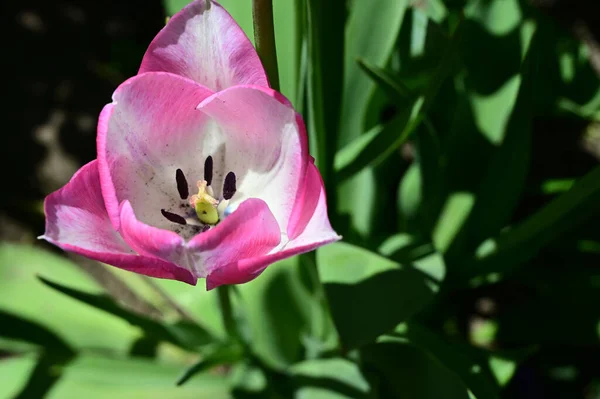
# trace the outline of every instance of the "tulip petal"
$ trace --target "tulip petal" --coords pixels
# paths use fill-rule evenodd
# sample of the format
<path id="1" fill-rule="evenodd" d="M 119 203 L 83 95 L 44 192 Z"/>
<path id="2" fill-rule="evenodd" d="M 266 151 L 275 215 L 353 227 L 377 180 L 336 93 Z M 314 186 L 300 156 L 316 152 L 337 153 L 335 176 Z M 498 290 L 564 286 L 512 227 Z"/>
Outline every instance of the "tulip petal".
<path id="1" fill-rule="evenodd" d="M 98 168 L 98 162 L 94 160 L 81 168 L 64 187 L 48 196 L 45 201 L 44 206 L 46 217 L 46 231 L 42 238 L 63 249 L 127 270 L 153 277 L 173 279 L 196 285 L 196 279 L 186 270 L 161 260 L 138 255 L 125 243 L 117 231 L 113 229 L 106 210 L 101 192 Z"/>
<path id="2" fill-rule="evenodd" d="M 144 56 L 139 73 L 161 71 L 168 72 L 189 78 L 215 91 L 242 84 L 252 84 L 268 87 L 267 77 L 256 51 L 243 31 L 222 6 L 209 0 L 199 0 L 193 2 L 171 18 L 167 24 L 153 40 Z"/>
<path id="3" fill-rule="evenodd" d="M 213 140 L 206 132 L 216 129 L 211 121 L 195 108 L 200 101 L 212 94 L 210 90 L 188 79 L 162 72 L 155 72 L 136 76 L 123 83 L 114 93 L 113 102 L 105 107 L 100 116 L 97 141 L 99 168 L 103 194 L 107 208 L 115 229 L 119 229 L 120 205 L 123 200 L 129 200 L 140 220 L 155 227 L 170 228 L 172 224 L 162 216 L 161 209 L 177 212 L 182 203 L 177 191 L 176 172 L 179 168 L 187 178 L 191 190 L 196 180 L 203 176 L 204 149 L 212 147 L 206 140 Z"/>
<path id="4" fill-rule="evenodd" d="M 260 198 L 266 202 L 283 232 L 287 231 L 287 224 L 300 189 L 301 179 L 304 175 L 309 158 L 307 147 L 307 136 L 302 120 L 282 95 L 270 89 L 256 86 L 236 86 L 214 94 L 199 104 L 198 109 L 213 118 L 220 128 L 223 142 L 223 153 L 219 160 L 214 161 L 227 171 L 233 171 L 237 177 L 237 192 L 232 201 L 233 206 L 248 198 Z M 223 180 L 215 179 L 215 193 L 220 194 L 220 185 Z"/>
<path id="5" fill-rule="evenodd" d="M 257 277 L 266 267 L 275 262 L 294 255 L 311 251 L 321 246 L 342 239 L 332 228 L 328 219 L 325 193 L 320 175 L 314 164 L 310 161 L 306 175 L 306 186 L 294 212 L 296 220 L 290 223 L 289 233 L 292 238 L 283 248 L 279 248 L 264 256 L 243 259 L 237 262 L 233 262 L 212 272 L 207 278 L 207 289 L 210 290 L 220 285 L 227 284 L 238 284 L 247 282 Z"/>
<path id="6" fill-rule="evenodd" d="M 140 253 L 158 257 L 190 270 L 197 277 L 204 277 L 214 270 L 243 258 L 252 258 L 266 254 L 278 245 L 281 239 L 279 227 L 268 207 L 261 199 L 249 199 L 240 205 L 238 209 L 223 221 L 213 228 L 197 235 L 187 243 L 176 233 L 147 225 L 137 220 L 130 203 L 126 200 L 121 207 L 121 223 L 123 238 Z"/>

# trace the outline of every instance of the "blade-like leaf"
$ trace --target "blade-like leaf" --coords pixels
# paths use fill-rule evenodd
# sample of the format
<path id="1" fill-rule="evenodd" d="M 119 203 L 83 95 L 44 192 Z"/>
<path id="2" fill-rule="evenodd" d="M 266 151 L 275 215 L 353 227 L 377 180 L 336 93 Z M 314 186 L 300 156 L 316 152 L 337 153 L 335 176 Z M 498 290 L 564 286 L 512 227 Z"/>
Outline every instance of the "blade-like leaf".
<path id="1" fill-rule="evenodd" d="M 388 98 L 400 109 L 414 98 L 415 94 L 407 87 L 387 71 L 383 69 L 370 64 L 364 60 L 358 58 L 357 62 L 359 66 L 385 93 Z"/>
<path id="2" fill-rule="evenodd" d="M 96 355 L 82 355 L 70 364 L 63 372 L 63 377 L 48 395 L 48 399 L 59 398 L 75 398 L 98 399 L 112 398 L 117 399 L 136 398 L 155 399 L 162 398 L 185 399 L 197 398 L 202 399 L 221 399 L 230 398 L 228 382 L 224 377 L 215 373 L 199 375 L 183 386 L 176 386 L 175 382 L 181 369 L 181 365 L 162 364 L 142 359 L 114 359 L 106 358 Z"/>
<path id="3" fill-rule="evenodd" d="M 337 152 L 335 160 L 335 168 L 338 174 L 337 179 L 341 182 L 353 176 L 367 166 L 374 166 L 385 159 L 400 148 L 400 147 L 410 136 L 423 119 L 420 111 L 423 103 L 420 99 L 413 103 L 412 107 L 408 107 L 394 119 L 383 126 L 377 126 L 365 134 L 357 138 Z"/>
<path id="4" fill-rule="evenodd" d="M 75 354 L 72 348 L 53 332 L 42 326 L 20 317 L 0 311 L 0 336 L 7 337 L 19 340 L 24 340 L 44 347 L 42 354 L 38 360 L 36 366 L 32 369 L 27 382 L 23 386 L 18 394 L 13 397 L 20 399 L 25 399 L 33 397 L 43 397 L 61 377 L 61 372 L 52 372 L 59 369 L 70 362 Z"/>
<path id="5" fill-rule="evenodd" d="M 306 272 L 308 267 L 301 264 L 299 258 L 293 258 L 279 262 L 266 270 L 260 278 L 249 284 L 239 286 L 240 307 L 252 347 L 253 352 L 273 368 L 284 369 L 301 360 L 305 351 L 306 341 L 318 340 L 317 333 L 322 327 L 324 311 L 319 302 L 308 288 Z"/>
<path id="6" fill-rule="evenodd" d="M 55 352 L 62 353 L 69 355 L 74 353 L 68 344 L 55 333 L 43 326 L 21 317 L 0 310 L 0 336 L 30 342 L 44 347 Z"/>
<path id="7" fill-rule="evenodd" d="M 307 8 L 308 49 L 308 73 L 307 78 L 308 122 L 309 130 L 316 139 L 312 141 L 311 152 L 314 156 L 323 178 L 330 204 L 336 204 L 333 170 L 334 157 L 337 145 L 340 117 L 340 104 L 342 96 L 342 73 L 344 62 L 343 58 L 344 44 L 344 27 L 346 16 L 345 0 L 336 0 L 325 2 L 318 0 L 305 0 Z M 335 208 L 333 208 L 333 217 L 335 225 Z"/>
<path id="8" fill-rule="evenodd" d="M 299 362 L 289 369 L 293 376 L 293 383 L 296 388 L 296 397 L 331 399 L 354 399 L 367 398 L 370 390 L 369 384 L 361 372 L 357 365 L 345 359 L 337 358 L 330 359 L 318 359 Z"/>
<path id="9" fill-rule="evenodd" d="M 63 257 L 37 247 L 4 243 L 0 247 L 0 309 L 38 324 L 54 332 L 75 349 L 92 347 L 124 354 L 129 348 L 133 340 L 139 336 L 139 330 L 112 316 L 81 303 L 77 303 L 52 289 L 41 284 L 36 276 L 40 274 L 50 276 L 54 279 L 70 285 L 79 287 L 89 292 L 101 292 L 101 288 L 71 261 Z"/>
<path id="10" fill-rule="evenodd" d="M 600 211 L 597 205 L 600 200 L 600 167 L 599 166 L 577 181 L 571 189 L 554 200 L 520 224 L 504 233 L 495 239 L 484 242 L 479 249 L 477 257 L 469 266 L 467 271 L 470 276 L 483 275 L 494 272 L 506 273 L 518 268 L 523 262 L 531 258 L 545 245 L 558 236 L 581 224 Z"/>
<path id="11" fill-rule="evenodd" d="M 373 93 L 375 86 L 372 80 L 360 70 L 356 60 L 360 58 L 373 65 L 384 66 L 390 57 L 402 25 L 408 4 L 407 0 L 381 0 L 374 4 L 365 4 L 361 2 L 355 2 L 351 10 L 346 31 L 346 40 L 344 70 L 344 90 L 340 131 L 340 145 L 346 145 L 363 133 L 368 103 Z"/>
<path id="12" fill-rule="evenodd" d="M 162 340 L 167 341 L 186 349 L 194 349 L 199 346 L 212 342 L 214 339 L 208 332 L 198 325 L 188 322 L 179 322 L 175 324 L 164 324 L 140 315 L 134 313 L 118 305 L 109 297 L 105 295 L 92 294 L 64 286 L 41 277 L 40 280 L 46 285 L 64 294 L 89 305 L 123 319 L 132 324 L 141 328 L 147 336 Z"/>
<path id="13" fill-rule="evenodd" d="M 219 365 L 232 363 L 241 359 L 242 355 L 242 351 L 240 347 L 226 344 L 228 345 L 217 345 L 209 351 L 204 351 L 202 360 L 201 360 L 186 370 L 176 383 L 179 386 L 184 384 L 191 378 L 198 374 L 208 370 Z"/>

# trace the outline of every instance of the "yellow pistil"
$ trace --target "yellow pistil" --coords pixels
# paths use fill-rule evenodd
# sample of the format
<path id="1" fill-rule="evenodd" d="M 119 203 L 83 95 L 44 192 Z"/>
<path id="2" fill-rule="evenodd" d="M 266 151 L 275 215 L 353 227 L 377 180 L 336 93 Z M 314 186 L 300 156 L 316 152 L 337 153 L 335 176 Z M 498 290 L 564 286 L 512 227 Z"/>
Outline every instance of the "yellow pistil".
<path id="1" fill-rule="evenodd" d="M 207 192 L 207 181 L 203 180 L 197 181 L 198 190 L 198 194 L 191 196 L 189 201 L 196 211 L 198 219 L 203 223 L 213 225 L 219 221 L 219 216 L 216 208 L 219 202 Z"/>

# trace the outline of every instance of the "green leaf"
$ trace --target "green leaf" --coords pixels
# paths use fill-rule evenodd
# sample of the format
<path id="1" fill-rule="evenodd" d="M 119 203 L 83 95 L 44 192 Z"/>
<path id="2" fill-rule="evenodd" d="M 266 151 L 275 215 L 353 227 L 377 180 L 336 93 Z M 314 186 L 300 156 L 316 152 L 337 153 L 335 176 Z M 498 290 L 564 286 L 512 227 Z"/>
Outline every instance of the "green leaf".
<path id="1" fill-rule="evenodd" d="M 64 283 L 79 287 L 92 292 L 100 292 L 101 288 L 73 263 L 67 259 L 36 247 L 3 243 L 0 248 L 0 310 L 14 314 L 38 324 L 54 332 L 69 345 L 75 349 L 91 347 L 125 353 L 133 342 L 139 335 L 139 331 L 127 323 L 83 304 L 76 303 L 44 285 L 35 277 L 39 274 L 49 276 Z"/>
<path id="2" fill-rule="evenodd" d="M 497 146 L 492 155 L 481 183 L 477 189 L 476 201 L 469 220 L 467 229 L 470 236 L 469 252 L 484 239 L 495 234 L 506 225 L 519 201 L 529 169 L 531 146 L 531 119 L 535 79 L 537 67 L 537 54 L 535 40 L 530 37 L 527 43 L 527 55 L 519 74 L 509 80 L 508 86 L 514 84 L 518 91 L 513 99 L 512 95 L 505 96 L 505 87 L 494 93 L 494 114 L 506 119 L 501 122 L 496 120 L 494 125 L 482 131 Z M 491 121 L 495 118 L 486 113 L 485 120 Z M 475 115 L 478 109 L 482 108 L 474 104 Z M 499 139 L 496 143 L 492 137 Z"/>
<path id="3" fill-rule="evenodd" d="M 68 344 L 52 331 L 43 326 L 18 316 L 0 310 L 0 336 L 30 342 L 47 348 L 55 352 L 62 353 L 69 355 L 74 353 Z"/>
<path id="4" fill-rule="evenodd" d="M 64 370 L 63 377 L 50 393 L 48 398 L 74 398 L 99 399 L 112 398 L 116 399 L 143 398 L 171 398 L 175 399 L 194 398 L 204 398 L 208 399 L 229 398 L 228 385 L 223 377 L 215 373 L 199 375 L 182 387 L 175 384 L 182 365 L 174 365 L 160 364 L 140 359 L 113 359 L 105 358 L 95 355 L 81 355 Z"/>
<path id="5" fill-rule="evenodd" d="M 346 15 L 345 0 L 333 0 L 326 3 L 320 0 L 305 0 L 307 11 L 307 33 L 308 39 L 307 46 L 308 72 L 307 77 L 308 129 L 311 134 L 311 152 L 315 158 L 323 179 L 330 203 L 337 204 L 333 172 L 334 157 L 337 146 L 340 118 L 342 91 L 342 76 L 339 72 L 344 68 L 344 30 Z M 336 212 L 334 207 L 333 217 L 334 223 Z"/>
<path id="6" fill-rule="evenodd" d="M 412 322 L 399 326 L 396 330 L 396 335 L 405 338 L 414 345 L 427 352 L 433 357 L 439 360 L 447 369 L 451 370 L 459 376 L 466 386 L 470 389 L 477 399 L 496 399 L 500 398 L 499 391 L 499 387 L 495 380 L 494 376 L 488 363 L 492 359 L 483 352 L 473 348 L 464 348 L 455 344 L 448 343 L 424 326 Z"/>
<path id="7" fill-rule="evenodd" d="M 366 5 L 362 3 L 356 3 L 352 6 L 346 29 L 346 39 L 344 69 L 344 86 L 340 132 L 340 144 L 344 145 L 357 138 L 364 131 L 367 106 L 376 86 L 369 77 L 362 72 L 356 61 L 360 58 L 373 65 L 380 66 L 385 66 L 390 57 L 400 30 L 408 4 L 407 0 L 379 0 L 376 4 Z"/>
<path id="8" fill-rule="evenodd" d="M 529 342 L 549 345 L 574 346 L 595 346 L 600 338 L 600 308 L 598 304 L 600 300 L 600 272 L 595 265 L 581 264 L 571 257 L 561 262 L 557 268 L 548 268 L 546 261 L 539 267 L 533 267 L 520 273 L 518 283 L 524 287 L 528 287 L 527 294 L 521 294 L 518 301 L 507 303 L 497 319 L 498 328 L 497 339 L 509 346 Z M 554 257 L 565 255 L 553 254 Z"/>
<path id="9" fill-rule="evenodd" d="M 164 324 L 141 315 L 132 312 L 118 305 L 109 297 L 105 295 L 92 294 L 67 287 L 40 277 L 41 281 L 48 286 L 70 297 L 125 320 L 133 325 L 141 328 L 147 336 L 160 340 L 170 342 L 185 349 L 193 350 L 199 346 L 207 344 L 215 340 L 209 333 L 199 326 L 189 322 L 185 322 L 181 321 L 175 324 Z"/>
<path id="10" fill-rule="evenodd" d="M 518 0 L 494 0 L 483 3 L 479 2 L 471 2 L 465 11 L 468 16 L 476 20 L 492 34 L 496 36 L 506 35 L 518 27 L 522 19 L 522 14 L 520 5 Z"/>
<path id="11" fill-rule="evenodd" d="M 476 125 L 491 143 L 497 146 L 503 142 L 508 130 L 509 119 L 517 101 L 517 97 L 521 83 L 521 78 L 518 74 L 509 79 L 506 83 L 491 95 L 482 95 L 474 92 L 470 97 Z"/>
<path id="12" fill-rule="evenodd" d="M 450 194 L 442 210 L 432 234 L 432 238 L 437 250 L 444 253 L 448 250 L 463 227 L 473 207 L 475 200 L 473 194 L 466 192 L 459 192 Z"/>
<path id="13" fill-rule="evenodd" d="M 293 1 L 273 1 L 275 32 L 280 84 L 281 93 L 285 95 L 297 107 L 301 106 L 295 103 L 297 96 L 298 76 L 300 59 L 299 58 L 301 42 L 298 37 L 300 31 L 298 26 L 299 20 L 296 14 L 297 8 L 295 4 L 298 0 Z"/>
<path id="14" fill-rule="evenodd" d="M 203 352 L 203 358 L 195 364 L 186 370 L 182 376 L 177 381 L 178 386 L 182 385 L 188 381 L 189 379 L 198 374 L 220 365 L 233 363 L 240 360 L 243 354 L 241 347 L 235 345 L 227 344 L 223 345 L 217 344 L 215 347 Z"/>
<path id="15" fill-rule="evenodd" d="M 44 397 L 47 392 L 58 380 L 61 376 L 60 369 L 70 361 L 74 357 L 75 353 L 61 338 L 51 331 L 37 324 L 14 315 L 6 313 L 0 311 L 0 335 L 4 337 L 9 337 L 14 339 L 23 340 L 43 346 L 44 349 L 36 365 L 30 373 L 27 383 L 23 386 L 18 395 L 13 396 L 16 398 Z"/>
<path id="16" fill-rule="evenodd" d="M 361 350 L 361 358 L 365 369 L 370 371 L 372 378 L 372 385 L 378 388 L 377 397 L 400 397 L 426 399 L 468 399 L 470 396 L 467 388 L 453 370 L 446 367 L 433 357 L 424 351 L 408 343 L 396 339 L 368 345 Z"/>
<path id="17" fill-rule="evenodd" d="M 310 336 L 313 324 L 322 324 L 323 310 L 319 308 L 319 303 L 303 283 L 305 277 L 298 258 L 292 258 L 277 263 L 266 269 L 261 276 L 250 284 L 245 284 L 238 287 L 240 299 L 239 304 L 242 310 L 253 352 L 270 366 L 279 369 L 283 369 L 302 359 L 305 351 L 303 341 Z"/>
<path id="18" fill-rule="evenodd" d="M 588 220 L 599 211 L 597 204 L 600 200 L 600 167 L 597 167 L 586 175 L 578 180 L 570 190 L 560 196 L 513 228 L 505 232 L 495 239 L 484 242 L 479 248 L 475 259 L 469 264 L 467 272 L 472 276 L 481 275 L 495 272 L 508 273 L 519 267 L 522 263 L 535 255 L 539 250 L 553 239 Z"/>
<path id="19" fill-rule="evenodd" d="M 397 323 L 404 321 L 424 307 L 433 297 L 436 288 L 436 283 L 420 272 L 408 266 L 401 265 L 366 250 L 343 243 L 335 243 L 327 246 L 319 250 L 317 255 L 320 278 L 324 284 L 333 319 L 344 347 L 349 348 L 370 342 L 379 335 L 391 330 Z"/>
<path id="20" fill-rule="evenodd" d="M 360 136 L 337 152 L 335 160 L 335 168 L 338 173 L 337 179 L 341 182 L 351 177 L 367 166 L 374 166 L 384 160 L 394 152 L 398 150 L 403 143 L 408 139 L 422 120 L 422 116 L 420 112 L 423 101 L 419 99 L 392 120 L 383 126 L 377 126 L 365 134 Z"/>
<path id="21" fill-rule="evenodd" d="M 25 356 L 11 357 L 3 357 L 0 361 L 0 397 L 5 398 L 15 398 L 23 389 L 26 385 L 29 377 L 35 368 L 37 361 L 37 356 L 30 354 Z"/>
<path id="22" fill-rule="evenodd" d="M 383 69 L 370 64 L 362 59 L 358 59 L 357 62 L 359 66 L 385 93 L 388 98 L 400 109 L 409 102 L 414 99 L 415 95 L 412 91 L 387 71 Z"/>
<path id="23" fill-rule="evenodd" d="M 345 359 L 337 358 L 321 359 L 310 360 L 298 363 L 289 369 L 293 376 L 293 383 L 296 387 L 295 398 L 326 399 L 355 399 L 366 398 L 370 390 L 369 384 L 361 372 L 357 365 Z"/>
<path id="24" fill-rule="evenodd" d="M 512 214 L 525 183 L 529 162 L 531 129 L 530 125 L 535 59 L 531 44 L 533 34 L 532 25 L 523 24 L 520 30 L 506 38 L 494 39 L 472 20 L 467 20 L 465 24 L 463 47 L 466 70 L 456 78 L 455 106 L 452 110 L 456 115 L 453 120 L 450 134 L 445 140 L 445 150 L 448 166 L 442 169 L 445 189 L 445 201 L 441 205 L 438 218 L 434 224 L 433 235 L 438 250 L 445 253 L 449 262 L 462 264 L 465 254 L 471 253 L 480 241 L 504 227 Z M 524 60 L 518 52 L 513 62 L 501 70 L 483 65 L 468 57 L 476 48 L 491 54 L 497 51 L 493 46 L 496 39 L 516 46 L 522 45 Z M 500 51 L 507 52 L 506 47 L 500 47 Z M 489 43 L 485 50 L 482 43 Z M 476 170 L 472 165 L 481 165 Z M 438 193 L 434 198 L 443 197 Z"/>

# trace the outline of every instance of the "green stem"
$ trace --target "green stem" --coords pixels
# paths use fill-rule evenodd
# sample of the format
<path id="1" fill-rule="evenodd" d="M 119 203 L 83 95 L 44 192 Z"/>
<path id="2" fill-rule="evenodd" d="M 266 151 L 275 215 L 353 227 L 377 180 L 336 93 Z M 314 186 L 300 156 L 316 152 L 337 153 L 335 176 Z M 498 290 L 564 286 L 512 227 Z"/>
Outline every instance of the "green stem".
<path id="1" fill-rule="evenodd" d="M 253 0 L 253 18 L 254 34 L 256 49 L 266 71 L 271 87 L 275 90 L 279 91 L 280 86 L 279 81 L 276 46 L 275 41 L 273 14 L 273 7 L 272 0 Z"/>
<path id="2" fill-rule="evenodd" d="M 230 294 L 230 286 L 226 285 L 222 285 L 217 288 L 218 298 L 222 316 L 223 324 L 228 335 L 232 339 L 236 340 L 239 338 L 235 322 L 233 315 L 233 311 Z"/>

